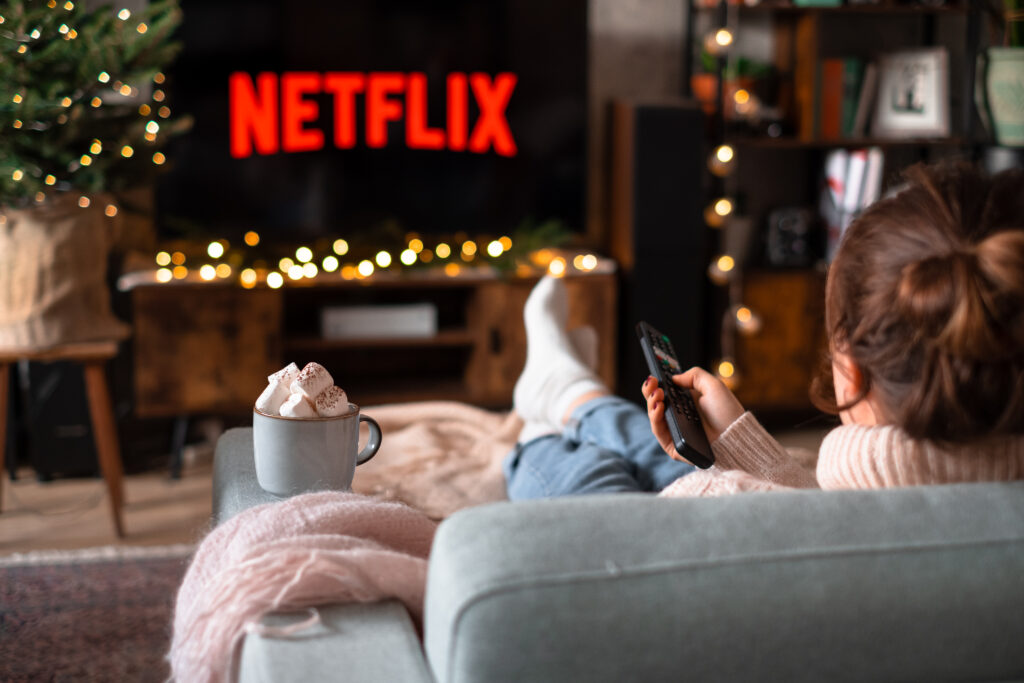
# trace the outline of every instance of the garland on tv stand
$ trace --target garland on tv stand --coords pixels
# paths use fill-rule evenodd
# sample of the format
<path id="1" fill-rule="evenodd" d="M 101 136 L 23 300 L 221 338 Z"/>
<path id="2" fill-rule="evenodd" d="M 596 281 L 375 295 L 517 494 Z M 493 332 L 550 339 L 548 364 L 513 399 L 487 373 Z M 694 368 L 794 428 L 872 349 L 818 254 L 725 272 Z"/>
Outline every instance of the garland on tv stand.
<path id="1" fill-rule="evenodd" d="M 359 280 L 427 275 L 454 277 L 474 276 L 483 272 L 510 277 L 532 277 L 545 272 L 559 276 L 576 272 L 584 273 L 614 268 L 612 263 L 583 248 L 560 248 L 571 240 L 571 232 L 556 220 L 538 224 L 524 223 L 509 235 L 494 236 L 459 234 L 423 237 L 412 231 L 403 235 L 362 235 L 351 238 L 330 238 L 299 246 L 263 245 L 260 235 L 254 231 L 245 232 L 240 243 L 222 239 L 200 241 L 196 239 L 165 242 L 152 263 L 140 264 L 145 270 L 125 279 L 122 288 L 144 282 L 172 283 L 176 281 L 197 282 L 234 281 L 246 288 L 265 286 L 274 289 L 287 285 L 303 286 L 332 279 Z"/>

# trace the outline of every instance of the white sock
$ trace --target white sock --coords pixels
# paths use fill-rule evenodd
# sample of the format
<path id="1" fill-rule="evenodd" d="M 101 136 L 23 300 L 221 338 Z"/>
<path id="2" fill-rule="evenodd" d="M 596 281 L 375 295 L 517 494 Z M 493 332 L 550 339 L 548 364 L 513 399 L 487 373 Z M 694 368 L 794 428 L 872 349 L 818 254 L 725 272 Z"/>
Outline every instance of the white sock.
<path id="1" fill-rule="evenodd" d="M 531 293 L 524 307 L 524 319 L 527 336 L 527 361 L 514 389 L 514 409 L 528 423 L 547 423 L 554 432 L 561 429 L 563 416 L 568 407 L 581 396 L 594 391 L 607 392 L 607 388 L 579 356 L 565 327 L 568 317 L 568 296 L 564 284 L 560 279 L 547 276 L 540 280 Z M 589 333 L 580 333 L 580 339 Z"/>
<path id="2" fill-rule="evenodd" d="M 599 360 L 598 353 L 598 336 L 596 330 L 590 326 L 583 326 L 568 331 L 568 337 L 579 358 L 583 361 L 585 365 L 596 372 Z M 517 440 L 521 444 L 543 436 L 560 433 L 561 429 L 543 420 L 535 421 L 525 421 Z"/>
<path id="3" fill-rule="evenodd" d="M 599 361 L 599 340 L 597 331 L 589 325 L 585 325 L 568 331 L 568 335 L 573 348 L 579 358 L 585 365 L 596 373 L 598 369 Z"/>

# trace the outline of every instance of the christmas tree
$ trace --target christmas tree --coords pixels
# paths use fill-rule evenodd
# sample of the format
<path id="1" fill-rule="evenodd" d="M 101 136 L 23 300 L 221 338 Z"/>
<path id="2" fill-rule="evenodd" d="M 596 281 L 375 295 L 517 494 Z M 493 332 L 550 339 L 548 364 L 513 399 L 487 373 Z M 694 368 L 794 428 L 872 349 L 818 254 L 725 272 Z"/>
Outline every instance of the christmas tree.
<path id="1" fill-rule="evenodd" d="M 177 0 L 157 0 L 140 13 L 106 6 L 89 11 L 72 0 L 27 0 L 0 3 L 0 205 L 20 206 L 44 201 L 58 192 L 80 193 L 80 205 L 87 206 L 91 194 L 124 190 L 145 183 L 166 160 L 160 150 L 170 136 L 189 127 L 188 119 L 173 119 L 161 85 L 166 81 L 162 71 L 174 58 L 180 46 L 170 38 L 182 19 Z"/>

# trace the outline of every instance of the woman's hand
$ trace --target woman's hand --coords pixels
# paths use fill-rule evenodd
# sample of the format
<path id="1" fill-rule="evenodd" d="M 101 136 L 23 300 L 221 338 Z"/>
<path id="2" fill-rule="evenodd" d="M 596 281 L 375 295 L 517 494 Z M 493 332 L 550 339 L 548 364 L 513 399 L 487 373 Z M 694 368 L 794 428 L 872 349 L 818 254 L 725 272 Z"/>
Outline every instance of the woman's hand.
<path id="1" fill-rule="evenodd" d="M 716 441 L 723 431 L 744 413 L 744 408 L 720 379 L 700 367 L 695 367 L 671 378 L 677 386 L 689 389 L 701 415 L 705 431 L 710 442 Z M 664 416 L 665 406 L 664 392 L 654 377 L 648 377 L 641 389 L 646 400 L 648 417 L 654 434 L 665 452 L 675 460 L 689 462 L 676 451 Z"/>

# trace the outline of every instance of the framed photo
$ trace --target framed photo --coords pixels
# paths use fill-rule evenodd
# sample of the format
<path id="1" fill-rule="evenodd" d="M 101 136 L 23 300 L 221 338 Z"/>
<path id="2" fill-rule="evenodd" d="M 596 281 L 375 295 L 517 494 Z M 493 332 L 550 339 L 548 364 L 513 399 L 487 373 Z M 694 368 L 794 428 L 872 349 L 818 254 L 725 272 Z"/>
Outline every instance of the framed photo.
<path id="1" fill-rule="evenodd" d="M 871 130 L 872 135 L 882 138 L 894 138 L 908 136 L 947 137 L 950 133 L 949 90 L 949 57 L 946 48 L 930 48 L 895 52 L 883 55 L 878 62 L 878 86 Z"/>

